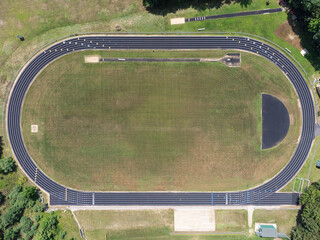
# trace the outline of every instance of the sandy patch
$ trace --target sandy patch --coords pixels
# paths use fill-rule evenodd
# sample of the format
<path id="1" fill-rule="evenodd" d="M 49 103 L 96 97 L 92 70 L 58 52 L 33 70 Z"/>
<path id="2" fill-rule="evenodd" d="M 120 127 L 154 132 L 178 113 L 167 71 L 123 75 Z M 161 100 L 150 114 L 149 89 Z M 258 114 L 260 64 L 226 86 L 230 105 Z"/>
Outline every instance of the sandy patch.
<path id="1" fill-rule="evenodd" d="M 170 19 L 171 25 L 173 25 L 184 24 L 185 22 L 185 18 L 172 18 L 174 19 Z"/>
<path id="2" fill-rule="evenodd" d="M 31 125 L 31 132 L 33 133 L 37 133 L 38 131 L 38 125 Z"/>
<path id="3" fill-rule="evenodd" d="M 293 114 L 289 114 L 290 124 L 291 125 L 295 124 L 294 123 L 294 115 Z"/>
<path id="4" fill-rule="evenodd" d="M 85 56 L 85 63 L 98 63 L 100 58 L 100 56 L 98 55 L 91 55 L 89 56 Z"/>
<path id="5" fill-rule="evenodd" d="M 174 210 L 174 231 L 183 232 L 188 231 L 186 232 L 195 231 L 215 231 L 215 219 L 214 210 L 212 209 L 182 209 L 178 210 Z"/>
<path id="6" fill-rule="evenodd" d="M 299 37 L 293 30 L 291 26 L 288 21 L 284 21 L 275 31 L 275 35 L 282 39 L 286 41 L 290 44 L 297 48 L 297 49 L 302 50 L 301 42 Z"/>

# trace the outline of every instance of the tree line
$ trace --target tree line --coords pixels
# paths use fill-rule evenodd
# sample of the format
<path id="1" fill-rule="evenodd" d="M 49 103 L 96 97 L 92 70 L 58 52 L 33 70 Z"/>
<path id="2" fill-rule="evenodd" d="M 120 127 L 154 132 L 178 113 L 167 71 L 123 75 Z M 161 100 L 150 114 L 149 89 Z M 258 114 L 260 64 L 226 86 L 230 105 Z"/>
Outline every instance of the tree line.
<path id="1" fill-rule="evenodd" d="M 305 32 L 309 35 L 310 42 L 317 52 L 320 52 L 320 1 L 318 0 L 289 0 L 289 3 L 294 13 L 297 17 L 297 20 L 300 25 Z"/>
<path id="2" fill-rule="evenodd" d="M 297 226 L 293 228 L 291 239 L 296 240 L 320 240 L 320 181 L 319 181 L 312 184 L 302 195 L 299 201 L 300 201 L 301 209 L 297 217 Z"/>
<path id="3" fill-rule="evenodd" d="M 0 239 L 9 240 L 29 240 L 33 239 L 38 240 L 44 240 L 65 239 L 67 232 L 60 227 L 58 217 L 52 212 L 48 213 L 44 212 L 46 208 L 46 204 L 42 203 L 36 187 L 26 185 L 27 180 L 21 180 L 19 179 L 15 186 L 11 190 L 8 195 L 0 192 Z M 10 157 L 0 159 L 0 178 L 2 179 L 6 176 L 10 178 L 10 174 L 16 174 L 16 168 L 15 161 Z"/>

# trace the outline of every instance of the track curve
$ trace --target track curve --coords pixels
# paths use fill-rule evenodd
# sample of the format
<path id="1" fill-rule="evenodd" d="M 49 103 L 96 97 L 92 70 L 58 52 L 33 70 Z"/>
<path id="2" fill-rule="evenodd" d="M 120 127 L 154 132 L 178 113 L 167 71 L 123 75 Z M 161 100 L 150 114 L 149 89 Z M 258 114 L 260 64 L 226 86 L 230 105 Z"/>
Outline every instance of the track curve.
<path id="1" fill-rule="evenodd" d="M 24 171 L 38 186 L 50 194 L 50 205 L 57 205 L 226 205 L 252 205 L 297 204 L 299 194 L 291 193 L 277 193 L 277 191 L 290 181 L 297 173 L 307 158 L 314 138 L 315 116 L 313 99 L 307 83 L 297 68 L 288 58 L 275 48 L 257 40 L 245 37 L 209 36 L 82 36 L 59 42 L 47 48 L 30 61 L 16 80 L 9 97 L 7 108 L 7 132 L 12 149 L 17 160 Z M 23 101 L 29 86 L 37 74 L 51 62 L 57 58 L 74 51 L 91 49 L 171 49 L 223 49 L 244 50 L 264 57 L 271 61 L 284 73 L 294 86 L 300 100 L 303 119 L 302 130 L 299 143 L 290 161 L 276 176 L 264 184 L 250 190 L 235 192 L 93 192 L 77 191 L 63 186 L 49 178 L 37 166 L 28 153 L 23 141 L 21 129 L 21 113 Z"/>

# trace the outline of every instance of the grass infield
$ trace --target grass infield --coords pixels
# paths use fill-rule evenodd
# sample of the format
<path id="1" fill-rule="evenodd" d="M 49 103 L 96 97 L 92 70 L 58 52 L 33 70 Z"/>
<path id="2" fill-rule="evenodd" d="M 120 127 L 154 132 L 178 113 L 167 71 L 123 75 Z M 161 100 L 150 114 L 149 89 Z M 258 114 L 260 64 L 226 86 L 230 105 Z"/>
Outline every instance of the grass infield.
<path id="1" fill-rule="evenodd" d="M 261 183 L 275 175 L 287 162 L 293 153 L 297 143 L 301 120 L 297 99 L 294 89 L 279 69 L 265 59 L 248 53 L 242 53 L 242 64 L 240 68 L 229 68 L 220 63 L 137 63 L 133 62 L 85 64 L 84 55 L 98 54 L 105 57 L 222 57 L 226 52 L 221 51 L 98 51 L 93 52 L 87 51 L 67 55 L 52 63 L 39 74 L 26 96 L 22 113 L 22 123 L 23 135 L 28 151 L 39 166 L 52 178 L 60 183 L 73 188 L 87 190 L 171 190 L 194 191 L 229 190 L 247 189 Z M 291 123 L 287 136 L 280 145 L 272 149 L 262 151 L 260 146 L 261 134 L 261 92 L 272 94 L 283 101 L 289 111 Z M 39 124 L 39 133 L 31 133 L 31 124 Z"/>

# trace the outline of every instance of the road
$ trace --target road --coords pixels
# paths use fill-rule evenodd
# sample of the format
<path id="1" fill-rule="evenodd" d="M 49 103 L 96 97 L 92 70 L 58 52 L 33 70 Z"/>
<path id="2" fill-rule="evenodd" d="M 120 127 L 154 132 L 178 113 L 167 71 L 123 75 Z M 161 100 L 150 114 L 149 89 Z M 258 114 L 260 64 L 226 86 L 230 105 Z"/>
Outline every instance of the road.
<path id="1" fill-rule="evenodd" d="M 177 205 L 284 205 L 297 204 L 299 194 L 293 193 L 278 193 L 277 191 L 288 183 L 297 173 L 307 158 L 314 138 L 315 118 L 313 99 L 309 88 L 304 78 L 295 65 L 283 54 L 275 48 L 257 40 L 245 37 L 209 36 L 81 36 L 56 43 L 41 52 L 24 68 L 12 88 L 7 107 L 7 130 L 10 143 L 15 156 L 23 170 L 35 184 L 50 194 L 50 205 L 57 205 Z M 294 154 L 286 166 L 274 177 L 265 183 L 249 190 L 234 192 L 93 192 L 77 191 L 66 187 L 50 179 L 35 163 L 27 151 L 23 141 L 21 130 L 21 111 L 24 97 L 30 85 L 37 74 L 52 61 L 68 53 L 88 49 L 194 49 L 221 49 L 244 50 L 262 56 L 275 64 L 288 78 L 295 88 L 300 100 L 303 119 L 302 131 L 298 145 Z"/>
<path id="2" fill-rule="evenodd" d="M 256 15 L 268 14 L 273 13 L 281 12 L 284 10 L 281 8 L 277 8 L 273 9 L 267 9 L 254 11 L 250 11 L 234 13 L 227 14 L 215 15 L 199 17 L 189 18 L 185 18 L 185 22 L 202 21 L 206 20 L 219 19 L 228 18 L 245 16 Z"/>

